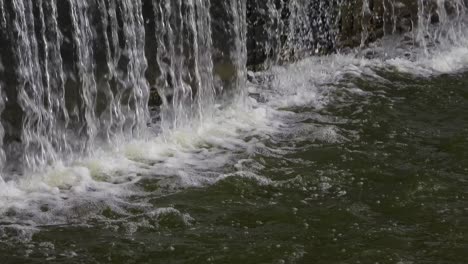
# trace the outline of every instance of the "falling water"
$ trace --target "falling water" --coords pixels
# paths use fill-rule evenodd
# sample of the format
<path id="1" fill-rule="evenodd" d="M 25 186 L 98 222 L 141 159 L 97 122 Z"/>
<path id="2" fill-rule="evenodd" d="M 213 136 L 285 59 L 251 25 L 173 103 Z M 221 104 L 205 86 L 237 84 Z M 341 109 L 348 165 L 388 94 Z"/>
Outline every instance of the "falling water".
<path id="1" fill-rule="evenodd" d="M 0 23 L 2 27 L 2 28 L 6 28 L 6 20 L 5 7 L 4 0 L 0 0 L 0 18 L 1 22 Z"/>
<path id="2" fill-rule="evenodd" d="M 88 1 L 76 0 L 69 0 L 74 35 L 73 40 L 76 48 L 77 64 L 79 79 L 81 86 L 80 91 L 81 103 L 73 108 L 73 114 L 81 126 L 78 133 L 85 136 L 87 142 L 80 149 L 81 153 L 94 144 L 95 137 L 97 132 L 98 126 L 95 110 L 96 103 L 97 87 L 95 77 L 95 67 L 93 49 L 93 28 L 89 16 L 90 11 Z"/>
<path id="3" fill-rule="evenodd" d="M 234 36 L 235 41 L 234 48 L 234 52 L 230 55 L 232 60 L 235 62 L 235 67 L 237 70 L 235 82 L 235 87 L 238 92 L 242 92 L 246 84 L 247 68 L 246 70 L 247 62 L 247 49 L 246 45 L 247 41 L 247 34 L 246 1 L 241 0 L 232 1 L 232 11 L 234 19 L 233 23 L 234 25 Z"/>
<path id="4" fill-rule="evenodd" d="M 149 118 L 148 106 L 148 100 L 149 88 L 145 76 L 147 65 L 145 54 L 145 36 L 144 21 L 142 11 L 142 1 L 137 1 L 126 0 L 118 2 L 116 6 L 115 1 L 110 1 L 109 16 L 111 21 L 111 25 L 112 32 L 110 36 L 106 36 L 107 40 L 106 47 L 106 55 L 110 71 L 110 75 L 116 79 L 117 85 L 117 91 L 112 102 L 115 111 L 114 116 L 117 118 L 112 123 L 118 124 L 118 130 L 120 134 L 124 134 L 131 137 L 136 136 L 145 128 Z M 116 53 L 116 57 L 112 59 L 111 46 L 114 51 L 119 49 L 117 28 L 118 28 L 116 11 L 116 7 L 120 11 L 122 23 L 123 39 L 124 37 L 123 49 L 120 50 L 121 54 Z M 125 67 L 120 68 L 118 63 L 122 60 L 127 63 Z"/>
<path id="5" fill-rule="evenodd" d="M 275 64 L 280 60 L 281 48 L 281 38 L 285 33 L 285 25 L 283 20 L 282 15 L 284 8 L 285 3 L 281 2 L 279 7 L 276 6 L 276 1 L 267 1 L 266 9 L 267 13 L 267 25 L 266 23 L 267 38 L 265 41 L 265 52 L 268 57 L 267 64 L 271 65 Z"/>
<path id="6" fill-rule="evenodd" d="M 0 171 L 2 171 L 4 167 L 4 164 L 6 159 L 5 154 L 3 148 L 3 141 L 5 133 L 4 134 L 4 129 L 2 124 L 0 124 Z M 3 83 L 0 82 L 0 113 L 2 113 L 5 107 L 5 104 L 3 94 Z M 3 176 L 0 172 L 0 183 L 3 182 Z"/>
<path id="7" fill-rule="evenodd" d="M 206 107 L 212 106 L 214 102 L 215 90 L 213 81 L 213 68 L 212 55 L 211 51 L 213 46 L 212 43 L 211 18 L 210 11 L 210 3 L 206 0 L 199 1 L 195 0 L 193 1 L 189 1 L 189 10 L 188 23 L 190 30 L 190 35 L 193 36 L 193 62 L 193 66 L 192 94 L 196 96 L 196 108 L 199 118 L 203 120 Z"/>
<path id="8" fill-rule="evenodd" d="M 4 128 L 2 123 L 0 121 L 0 172 L 4 169 L 4 164 L 6 159 L 3 147 L 3 142 L 5 133 Z M 1 34 L 4 34 L 7 25 L 6 24 L 6 18 L 4 1 L 0 0 L 0 22 L 1 28 L 0 30 Z M 4 87 L 3 89 L 4 84 L 2 80 L 0 80 L 0 114 L 4 112 L 3 111 L 5 107 L 5 102 Z M 3 62 L 1 56 L 0 58 L 0 73 L 4 72 L 4 67 Z M 0 173 L 0 182 L 4 181 L 3 180 L 2 174 Z"/>
<path id="9" fill-rule="evenodd" d="M 102 33 L 104 41 L 107 72 L 104 83 L 101 86 L 101 91 L 105 96 L 106 107 L 102 112 L 100 116 L 101 124 L 104 136 L 108 141 L 112 139 L 116 133 L 122 132 L 122 115 L 118 100 L 116 98 L 114 90 L 110 83 L 112 81 L 119 77 L 117 70 L 118 64 L 121 54 L 119 43 L 117 12 L 117 8 L 115 0 L 108 1 L 104 0 L 99 0 L 98 5 L 100 12 L 103 30 Z"/>
<path id="10" fill-rule="evenodd" d="M 288 7 L 290 14 L 288 21 L 289 26 L 286 47 L 286 49 L 293 53 L 293 56 L 299 57 L 304 54 L 299 54 L 304 51 L 310 50 L 314 40 L 314 38 L 312 34 L 313 32 L 311 28 L 313 16 L 309 16 L 310 6 L 307 1 L 299 0 L 289 1 L 289 5 Z"/>
<path id="11" fill-rule="evenodd" d="M 43 50 L 43 64 L 42 62 L 44 77 L 44 87 L 46 92 L 45 99 L 45 104 L 50 115 L 52 115 L 51 124 L 52 127 L 49 131 L 52 142 L 52 144 L 58 153 L 68 154 L 72 151 L 69 142 L 66 129 L 69 121 L 68 113 L 65 102 L 65 74 L 63 68 L 63 61 L 61 55 L 61 45 L 62 39 L 57 21 L 58 15 L 56 0 L 45 1 L 39 0 L 37 5 L 40 5 L 41 31 Z"/>
<path id="12" fill-rule="evenodd" d="M 436 0 L 432 1 L 424 0 L 418 0 L 418 26 L 415 34 L 415 38 L 426 54 L 429 52 L 429 48 L 439 43 L 450 44 L 455 44 L 465 39 L 467 33 L 465 29 L 468 16 L 467 7 L 464 0 Z"/>
<path id="13" fill-rule="evenodd" d="M 18 62 L 17 74 L 19 79 L 18 92 L 18 102 L 24 112 L 22 133 L 21 137 L 24 148 L 23 157 L 25 165 L 33 168 L 57 159 L 56 143 L 61 139 L 55 138 L 58 134 L 57 130 L 55 113 L 56 107 L 60 102 L 55 101 L 54 94 L 51 90 L 51 76 L 49 70 L 49 64 L 54 51 L 49 49 L 47 40 L 45 34 L 45 20 L 42 9 L 42 1 L 38 2 L 42 15 L 40 21 L 41 25 L 36 25 L 33 12 L 33 2 L 29 0 L 25 1 L 15 0 L 13 4 L 15 15 L 15 22 L 14 20 L 16 42 L 15 45 L 15 55 Z M 40 49 L 36 35 L 37 26 L 43 29 L 41 33 L 44 42 L 43 49 Z M 60 71 L 60 65 L 54 65 L 52 72 Z M 44 55 L 46 59 L 43 64 L 40 53 Z"/>
<path id="14" fill-rule="evenodd" d="M 396 6 L 397 3 L 393 0 L 387 0 L 383 2 L 384 13 L 383 24 L 384 35 L 392 35 L 396 33 L 397 27 Z"/>
<path id="15" fill-rule="evenodd" d="M 362 0 L 362 17 L 361 22 L 362 28 L 361 37 L 361 41 L 360 46 L 363 47 L 364 47 L 369 36 L 369 29 L 370 21 L 372 14 L 370 8 L 369 0 Z"/>
<path id="16" fill-rule="evenodd" d="M 209 1 L 180 1 L 164 0 L 166 1 L 154 1 L 154 13 L 157 21 L 155 29 L 157 38 L 157 50 L 156 59 L 159 70 L 156 87 L 163 103 L 161 108 L 162 124 L 166 129 L 179 127 L 187 124 L 188 120 L 198 117 L 202 119 L 205 108 L 213 104 L 215 93 L 212 72 L 213 72 L 212 51 L 210 5 Z"/>
<path id="17" fill-rule="evenodd" d="M 440 41 L 443 39 L 453 43 L 460 42 L 458 41 L 466 36 L 465 26 L 466 27 L 465 23 L 468 18 L 468 15 L 466 3 L 464 0 L 453 0 L 451 1 L 437 0 L 437 4 L 436 11 L 438 17 L 439 23 L 438 27 L 435 28 L 433 36 L 434 41 Z"/>

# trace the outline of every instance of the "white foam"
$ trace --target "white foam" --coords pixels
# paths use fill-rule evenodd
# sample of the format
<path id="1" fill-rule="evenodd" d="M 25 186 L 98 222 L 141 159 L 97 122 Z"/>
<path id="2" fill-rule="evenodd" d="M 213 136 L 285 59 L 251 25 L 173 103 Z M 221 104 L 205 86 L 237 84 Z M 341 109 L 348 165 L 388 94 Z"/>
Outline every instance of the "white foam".
<path id="1" fill-rule="evenodd" d="M 125 207 L 130 203 L 128 197 L 138 195 L 144 195 L 144 191 L 137 188 L 136 182 L 144 178 L 158 178 L 171 177 L 161 184 L 172 185 L 172 188 L 199 187 L 214 183 L 222 173 L 222 167 L 229 163 L 237 153 L 247 152 L 251 143 L 243 139 L 250 135 L 259 135 L 273 131 L 275 126 L 267 108 L 239 102 L 213 112 L 213 118 L 197 124 L 190 124 L 185 127 L 144 140 L 134 140 L 113 148 L 97 149 L 91 156 L 83 158 L 69 165 L 56 164 L 39 173 L 24 175 L 15 180 L 0 183 L 0 217 L 7 222 L 34 225 L 64 224 L 70 221 L 83 221 L 98 214 L 107 207 L 125 214 Z M 139 203 L 134 206 L 144 206 Z"/>
<path id="2" fill-rule="evenodd" d="M 460 71 L 466 69 L 468 65 L 468 40 L 464 46 L 458 46 L 448 50 L 440 52 L 431 58 L 427 60 L 427 64 L 428 64 L 430 68 L 437 72 L 442 73 L 451 73 Z"/>
<path id="3" fill-rule="evenodd" d="M 383 66 L 387 65 L 396 68 L 398 71 L 411 74 L 423 76 L 434 76 L 442 74 L 454 73 L 466 70 L 468 66 L 468 41 L 466 41 L 465 45 L 461 45 L 453 46 L 449 48 L 436 50 L 431 56 L 422 58 L 416 61 L 403 58 L 394 58 L 384 61 Z"/>

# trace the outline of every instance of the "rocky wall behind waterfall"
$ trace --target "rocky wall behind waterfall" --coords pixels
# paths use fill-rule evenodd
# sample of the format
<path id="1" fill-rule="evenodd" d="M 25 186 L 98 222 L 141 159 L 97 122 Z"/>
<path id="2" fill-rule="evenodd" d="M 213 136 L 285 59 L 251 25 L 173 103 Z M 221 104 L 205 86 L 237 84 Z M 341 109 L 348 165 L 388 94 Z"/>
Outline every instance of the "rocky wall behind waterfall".
<path id="1" fill-rule="evenodd" d="M 267 68 L 273 64 L 297 60 L 307 55 L 324 54 L 350 48 L 363 47 L 386 36 L 413 33 L 407 36 L 412 45 L 429 46 L 442 40 L 456 41 L 460 36 L 460 27 L 464 26 L 463 20 L 468 19 L 467 9 L 468 0 L 299 0 L 270 0 L 260 1 L 248 0 L 247 12 L 248 26 L 248 62 L 250 67 L 254 69 Z"/>
<path id="2" fill-rule="evenodd" d="M 261 1 L 247 0 L 248 38 L 247 42 L 248 52 L 248 64 L 251 66 L 267 67 L 272 64 L 298 59 L 310 55 L 322 54 L 331 52 L 335 49 L 338 30 L 337 24 L 340 9 L 342 4 L 345 0 L 269 0 Z"/>
<path id="3" fill-rule="evenodd" d="M 204 117 L 206 110 L 223 91 L 241 85 L 245 64 L 245 1 L 170 0 L 0 0 L 0 110 L 2 114 L 0 133 L 3 143 L 0 154 L 1 164 L 7 165 L 4 170 L 20 173 L 24 170 L 35 170 L 61 159 L 89 152 L 97 144 L 124 138 L 144 137 L 151 116 L 157 115 L 164 129 L 180 126 L 189 119 Z M 223 17 L 222 21 L 216 22 L 212 17 Z"/>

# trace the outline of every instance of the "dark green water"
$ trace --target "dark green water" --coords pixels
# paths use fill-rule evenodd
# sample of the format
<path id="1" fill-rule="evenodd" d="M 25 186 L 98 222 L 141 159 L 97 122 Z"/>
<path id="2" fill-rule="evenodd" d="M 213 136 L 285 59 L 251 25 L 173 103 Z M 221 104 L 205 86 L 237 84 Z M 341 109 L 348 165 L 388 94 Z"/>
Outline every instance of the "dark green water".
<path id="1" fill-rule="evenodd" d="M 157 217 L 151 217 L 134 207 L 132 217 L 122 215 L 109 209 L 103 209 L 99 218 L 80 224 L 41 227 L 27 242 L 21 241 L 21 231 L 5 229 L 0 239 L 0 263 L 273 263 L 368 263 L 416 264 L 468 263 L 468 73 L 462 73 L 432 77 L 418 77 L 387 70 L 376 71 L 380 76 L 350 75 L 331 85 L 329 95 L 331 102 L 321 110 L 306 106 L 285 108 L 284 132 L 256 137 L 266 147 L 252 153 L 235 153 L 238 160 L 246 159 L 241 168 L 255 176 L 229 177 L 209 186 L 185 189 L 175 192 L 161 192 L 157 178 L 138 184 L 148 191 L 154 190 L 152 194 L 131 199 L 143 199 L 156 208 L 172 208 Z M 238 170 L 232 163 L 220 169 L 227 173 Z M 365 92 L 355 93 L 353 88 L 359 88 Z"/>

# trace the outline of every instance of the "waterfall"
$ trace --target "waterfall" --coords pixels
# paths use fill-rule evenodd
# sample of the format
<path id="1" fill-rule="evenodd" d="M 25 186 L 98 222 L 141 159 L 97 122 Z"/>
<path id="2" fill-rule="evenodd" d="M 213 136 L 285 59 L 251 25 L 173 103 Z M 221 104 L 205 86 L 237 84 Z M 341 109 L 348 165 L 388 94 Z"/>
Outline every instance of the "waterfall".
<path id="1" fill-rule="evenodd" d="M 38 170 L 50 164 L 88 154 L 101 145 L 118 145 L 121 141 L 151 137 L 152 133 L 170 131 L 211 118 L 219 98 L 242 94 L 246 79 L 246 65 L 264 68 L 318 54 L 328 53 L 338 49 L 339 35 L 347 36 L 349 28 L 352 47 L 364 46 L 381 36 L 403 32 L 400 15 L 404 12 L 413 25 L 414 42 L 427 51 L 436 43 L 460 43 L 466 36 L 467 0 L 420 0 L 407 6 L 396 0 L 369 1 L 325 0 L 268 0 L 264 1 L 242 0 L 223 1 L 201 0 L 0 0 L 0 26 L 3 32 L 1 39 L 5 46 L 2 61 L 8 61 L 7 70 L 2 70 L 0 109 L 3 113 L 0 135 L 8 165 L 26 170 Z"/>
<path id="2" fill-rule="evenodd" d="M 383 9 L 384 13 L 383 22 L 383 30 L 385 35 L 392 35 L 396 33 L 397 29 L 396 5 L 397 3 L 393 0 L 387 0 L 383 2 Z"/>
<path id="3" fill-rule="evenodd" d="M 436 43 L 452 44 L 456 44 L 465 39 L 467 33 L 465 29 L 468 16 L 467 6 L 466 1 L 462 0 L 418 0 L 418 26 L 415 34 L 415 38 L 419 45 L 423 47 L 425 53 L 428 53 L 428 49 Z"/>
<path id="4" fill-rule="evenodd" d="M 235 82 L 235 86 L 237 89 L 243 91 L 240 88 L 244 87 L 246 83 L 247 69 L 246 67 L 247 63 L 247 23 L 246 10 L 247 8 L 246 1 L 242 0 L 237 0 L 232 2 L 232 11 L 234 18 L 233 25 L 234 23 L 234 52 L 230 55 L 231 59 L 235 62 L 235 68 L 237 69 Z"/>
<path id="5" fill-rule="evenodd" d="M 427 53 L 427 41 L 426 37 L 429 31 L 430 19 L 428 8 L 428 3 L 427 5 L 426 0 L 418 0 L 418 25 L 416 35 L 416 41 L 419 42 L 424 49 L 425 53 Z"/>
<path id="6" fill-rule="evenodd" d="M 161 113 L 163 125 L 166 129 L 183 126 L 189 120 L 195 117 L 196 112 L 201 119 L 206 106 L 212 104 L 215 94 L 212 73 L 213 72 L 211 31 L 210 26 L 211 20 L 209 11 L 210 5 L 209 1 L 203 0 L 174 1 L 168 0 L 158 1 L 154 0 L 154 12 L 157 22 L 155 28 L 157 38 L 158 36 L 156 58 L 159 70 L 156 86 L 159 95 L 162 99 Z"/>
<path id="7" fill-rule="evenodd" d="M 5 5 L 4 0 L 0 0 L 0 24 L 2 28 L 6 28 L 6 22 Z"/>
<path id="8" fill-rule="evenodd" d="M 309 12 L 310 8 L 306 1 L 300 0 L 294 0 L 289 2 L 289 6 L 288 7 L 290 14 L 288 21 L 289 27 L 287 37 L 287 41 L 286 46 L 288 51 L 289 49 L 295 56 L 300 57 L 300 54 L 295 54 L 306 50 L 310 50 L 314 39 L 313 34 L 312 36 L 313 31 L 311 28 L 313 16 L 309 16 L 308 10 Z"/>
<path id="9" fill-rule="evenodd" d="M 369 36 L 369 27 L 370 21 L 372 14 L 370 9 L 369 0 L 362 0 L 362 16 L 361 23 L 362 27 L 361 40 L 360 46 L 363 48 Z"/>
<path id="10" fill-rule="evenodd" d="M 164 132 L 209 118 L 217 98 L 229 90 L 244 86 L 246 73 L 246 0 L 219 2 L 207 0 L 65 0 L 14 0 L 10 3 L 0 0 L 0 26 L 5 29 L 12 27 L 7 37 L 1 39 L 13 50 L 14 76 L 9 77 L 11 84 L 0 83 L 8 109 L 8 137 L 5 141 L 11 166 L 25 170 L 39 170 L 49 164 L 88 154 L 99 145 L 119 142 L 148 136 L 148 124 L 152 122 L 150 109 L 157 112 Z M 221 11 L 229 15 L 222 26 L 214 25 L 212 14 Z M 224 32 L 223 39 L 217 39 L 220 28 Z M 3 129 L 0 134 L 3 139 Z"/>
<path id="11" fill-rule="evenodd" d="M 216 3 L 205 0 L 194 0 L 182 1 L 164 0 L 160 1 L 154 0 L 153 11 L 156 20 L 155 33 L 157 45 L 156 58 L 158 72 L 155 85 L 162 102 L 161 109 L 161 116 L 163 129 L 170 129 L 184 126 L 191 120 L 201 120 L 209 117 L 216 97 L 221 93 L 222 86 L 217 84 L 214 75 L 214 57 L 213 53 L 215 49 L 213 41 L 214 36 L 211 13 L 214 4 L 223 6 L 218 10 L 229 10 L 232 20 L 230 35 L 233 41 L 227 39 L 223 40 L 224 44 L 230 48 L 219 47 L 227 58 L 221 59 L 230 61 L 237 72 L 232 74 L 237 75 L 235 82 L 237 87 L 242 86 L 242 79 L 245 75 L 246 59 L 245 40 L 246 24 L 245 13 L 246 8 L 245 1 L 240 0 Z M 222 62 L 219 67 L 229 67 L 227 62 Z M 230 42 L 234 43 L 231 48 Z"/>
<path id="12" fill-rule="evenodd" d="M 467 5 L 464 0 L 453 0 L 451 1 L 437 0 L 436 4 L 437 6 L 436 10 L 439 22 L 439 26 L 435 30 L 433 39 L 434 38 L 436 41 L 444 39 L 451 42 L 459 42 L 461 38 L 466 37 L 465 24 L 468 19 Z"/>
<path id="13" fill-rule="evenodd" d="M 87 141 L 80 150 L 84 151 L 94 144 L 95 137 L 98 129 L 97 118 L 95 113 L 97 89 L 95 77 L 95 67 L 93 49 L 92 43 L 94 38 L 92 25 L 89 16 L 89 2 L 80 0 L 68 0 L 70 5 L 70 11 L 74 35 L 73 39 L 76 49 L 78 75 L 81 86 L 80 92 L 81 102 L 73 111 L 75 117 L 81 125 L 78 132 L 85 135 Z"/>
<path id="14" fill-rule="evenodd" d="M 0 122 L 0 171 L 3 170 L 5 161 L 6 160 L 5 153 L 3 149 L 3 141 L 5 133 L 4 129 L 2 124 Z M 0 113 L 2 113 L 5 107 L 4 97 L 3 90 L 3 83 L 0 82 Z M 3 179 L 1 172 L 0 175 L 0 183 L 2 183 Z M 2 66 L 2 65 L 0 66 L 1 68 Z"/>
<path id="15" fill-rule="evenodd" d="M 113 87 L 111 87 L 110 82 L 115 81 L 119 76 L 117 70 L 119 61 L 121 54 L 119 43 L 117 12 L 117 8 L 115 0 L 99 0 L 98 5 L 102 23 L 102 32 L 105 49 L 106 67 L 107 65 L 105 80 L 101 85 L 100 89 L 105 98 L 104 101 L 106 104 L 100 116 L 102 131 L 103 135 L 107 140 L 111 140 L 116 134 L 123 133 L 123 129 L 122 124 L 123 116 L 117 99 Z"/>
<path id="16" fill-rule="evenodd" d="M 5 162 L 6 159 L 5 154 L 3 147 L 3 143 L 5 134 L 4 128 L 2 123 L 0 121 L 0 172 L 3 170 Z M 0 33 L 4 35 L 6 27 L 6 22 L 5 5 L 3 0 L 0 0 Z M 5 107 L 4 82 L 0 78 L 0 114 L 4 112 L 3 111 Z M 4 66 L 2 58 L 0 55 L 0 74 L 3 74 L 5 65 Z M 0 174 L 0 183 L 4 182 L 3 181 L 3 178 L 1 172 Z"/>
<path id="17" fill-rule="evenodd" d="M 131 130 L 139 132 L 146 127 L 149 117 L 148 106 L 147 108 L 149 89 L 145 76 L 147 65 L 145 54 L 145 34 L 144 21 L 142 11 L 142 1 L 126 0 L 120 2 L 121 6 L 121 11 L 124 27 L 123 25 L 124 37 L 126 40 L 125 47 L 122 54 L 128 58 L 128 63 L 124 80 L 124 89 L 130 92 L 127 98 L 123 98 L 124 101 L 120 103 L 126 106 L 129 111 L 127 121 L 128 123 L 130 119 Z"/>
<path id="18" fill-rule="evenodd" d="M 61 144 L 60 136 L 61 132 L 57 126 L 55 113 L 60 102 L 60 94 L 51 86 L 58 74 L 60 77 L 60 65 L 55 65 L 53 58 L 58 47 L 54 47 L 54 43 L 50 43 L 46 35 L 46 29 L 49 25 L 46 24 L 42 1 L 37 2 L 40 13 L 40 24 L 36 26 L 33 11 L 33 1 L 14 0 L 13 5 L 15 17 L 14 25 L 15 29 L 14 33 L 15 37 L 15 56 L 18 63 L 17 73 L 19 81 L 18 90 L 18 102 L 24 112 L 22 126 L 21 139 L 24 146 L 23 162 L 30 167 L 35 167 L 53 161 L 57 159 L 57 149 Z M 54 19 L 54 14 L 48 13 L 48 19 Z M 36 32 L 40 34 L 42 39 L 36 38 Z M 42 41 L 42 46 L 37 42 Z"/>
<path id="19" fill-rule="evenodd" d="M 102 84 L 99 89 L 105 96 L 107 105 L 99 119 L 100 131 L 106 138 L 110 139 L 116 135 L 132 137 L 133 135 L 138 136 L 144 129 L 149 119 L 148 102 L 149 86 L 145 78 L 145 74 L 147 67 L 147 63 L 145 53 L 145 32 L 143 15 L 142 11 L 143 7 L 141 1 L 131 1 L 99 0 L 98 5 L 102 22 L 107 70 L 106 83 Z M 119 27 L 118 14 L 120 15 L 121 25 L 121 34 L 119 35 Z M 123 38 L 123 43 L 119 43 L 119 36 Z M 111 87 L 110 82 L 115 83 L 115 87 Z"/>
<path id="20" fill-rule="evenodd" d="M 276 1 L 269 0 L 267 3 L 267 9 L 268 23 L 266 28 L 267 32 L 267 37 L 265 46 L 265 50 L 268 57 L 269 57 L 267 63 L 271 65 L 277 63 L 280 58 L 281 48 L 281 37 L 283 36 L 285 28 L 284 22 L 282 18 L 282 14 L 284 9 L 284 4 L 282 1 L 279 7 L 276 6 Z"/>

